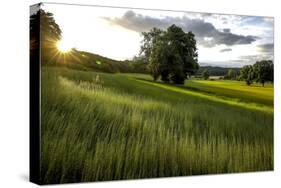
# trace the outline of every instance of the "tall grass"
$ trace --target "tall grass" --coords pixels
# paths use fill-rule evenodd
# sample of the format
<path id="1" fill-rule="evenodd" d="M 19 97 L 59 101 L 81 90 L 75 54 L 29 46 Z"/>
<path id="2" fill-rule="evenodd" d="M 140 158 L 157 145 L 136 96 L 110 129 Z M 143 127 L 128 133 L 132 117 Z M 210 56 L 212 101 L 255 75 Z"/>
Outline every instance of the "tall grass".
<path id="1" fill-rule="evenodd" d="M 42 75 L 41 150 L 41 183 L 61 183 L 85 181 L 117 180 L 124 179 L 192 175 L 215 173 L 224 173 L 273 170 L 273 113 L 230 105 L 171 90 L 140 82 L 128 75 L 85 72 L 56 68 L 42 67 Z"/>

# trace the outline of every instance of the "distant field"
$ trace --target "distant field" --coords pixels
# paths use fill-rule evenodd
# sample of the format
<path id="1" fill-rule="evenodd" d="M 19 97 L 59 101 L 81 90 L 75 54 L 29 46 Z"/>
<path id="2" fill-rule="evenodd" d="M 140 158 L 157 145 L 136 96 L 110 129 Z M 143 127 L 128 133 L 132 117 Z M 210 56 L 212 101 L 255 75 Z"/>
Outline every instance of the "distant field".
<path id="1" fill-rule="evenodd" d="M 178 86 L 152 81 L 150 75 L 136 74 L 114 74 L 87 72 L 71 70 L 64 68 L 42 67 L 42 88 L 41 137 L 42 141 L 41 145 L 42 159 L 41 168 L 42 182 L 47 183 L 60 183 L 83 181 L 93 181 L 190 175 L 271 170 L 273 169 L 273 89 L 272 85 L 268 85 L 264 88 L 256 85 L 249 87 L 244 82 L 228 81 L 204 81 L 196 80 L 186 81 L 185 86 Z"/>
<path id="2" fill-rule="evenodd" d="M 241 101 L 250 102 L 260 103 L 263 104 L 273 106 L 273 96 L 274 92 L 273 89 L 273 85 L 268 83 L 263 87 L 259 84 L 253 84 L 250 86 L 246 86 L 245 82 L 239 81 L 217 80 L 218 81 L 194 80 L 189 80 L 185 82 L 185 87 L 189 89 L 194 89 L 201 92 L 207 92 L 212 93 L 218 95 L 240 99 Z"/>

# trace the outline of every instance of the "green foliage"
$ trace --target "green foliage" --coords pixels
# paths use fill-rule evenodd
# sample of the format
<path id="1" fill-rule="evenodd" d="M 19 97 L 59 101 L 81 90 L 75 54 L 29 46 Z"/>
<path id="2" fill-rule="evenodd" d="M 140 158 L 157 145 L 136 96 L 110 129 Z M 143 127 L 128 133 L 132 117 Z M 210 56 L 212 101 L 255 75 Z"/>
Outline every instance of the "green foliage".
<path id="1" fill-rule="evenodd" d="M 139 60 L 134 59 L 133 61 L 127 60 L 123 61 L 119 61 L 105 57 L 95 54 L 87 52 L 80 51 L 78 55 L 76 56 L 80 56 L 80 62 L 82 62 L 91 70 L 103 72 L 114 73 L 148 73 L 147 66 L 146 68 L 146 63 L 142 62 L 142 60 L 138 59 Z M 95 62 L 102 62 L 100 63 L 93 63 Z"/>
<path id="2" fill-rule="evenodd" d="M 213 95 L 225 97 L 235 99 L 238 101 L 242 102 L 249 103 L 263 104 L 267 106 L 273 106 L 273 85 L 270 83 L 265 84 L 265 88 L 262 88 L 259 84 L 253 83 L 252 86 L 254 87 L 249 87 L 245 85 L 240 81 L 224 80 L 209 81 L 201 80 L 188 80 L 185 84 L 185 88 L 193 91 L 197 91 L 203 93 L 213 94 Z"/>
<path id="3" fill-rule="evenodd" d="M 264 83 L 268 81 L 273 82 L 273 68 L 274 66 L 272 61 L 270 60 L 264 60 L 262 61 L 257 61 L 253 66 L 255 73 L 256 77 L 256 81 L 260 83 L 264 86 Z"/>
<path id="4" fill-rule="evenodd" d="M 236 80 L 237 76 L 236 70 L 235 72 L 233 69 L 228 69 L 228 71 L 226 75 L 225 74 L 224 79 Z"/>
<path id="5" fill-rule="evenodd" d="M 211 76 L 223 76 L 227 75 L 229 68 L 222 67 L 212 66 L 200 66 L 197 72 L 195 73 L 198 75 L 202 75 L 203 71 L 206 69 L 208 70 Z M 237 75 L 239 74 L 240 70 L 240 68 L 231 68 L 235 73 Z"/>
<path id="6" fill-rule="evenodd" d="M 241 79 L 246 81 L 247 85 L 250 85 L 255 81 L 262 84 L 264 87 L 265 82 L 273 82 L 274 78 L 274 65 L 272 61 L 270 60 L 263 60 L 261 61 L 257 61 L 253 66 L 249 65 L 245 66 L 241 69 L 241 73 L 240 78 Z"/>
<path id="7" fill-rule="evenodd" d="M 255 78 L 255 72 L 253 66 L 249 65 L 247 65 L 243 67 L 240 72 L 240 78 L 243 80 L 245 80 L 247 85 L 251 85 L 253 82 Z"/>
<path id="8" fill-rule="evenodd" d="M 178 84 L 183 84 L 185 79 L 188 76 L 193 74 L 197 71 L 199 67 L 197 58 L 198 56 L 195 37 L 192 32 L 185 33 L 181 28 L 174 25 L 172 25 L 165 31 L 155 28 L 154 27 L 151 31 L 142 33 L 143 39 L 140 54 L 144 54 L 145 59 L 149 63 L 148 67 L 154 79 L 157 80 L 159 76 L 161 76 L 161 80 L 167 82 L 172 82 Z"/>
<path id="9" fill-rule="evenodd" d="M 146 63 L 149 63 L 149 60 L 153 49 L 155 44 L 159 41 L 163 34 L 164 34 L 163 31 L 157 28 L 152 28 L 150 32 L 142 32 L 142 34 L 143 38 L 141 47 L 140 54 L 144 54 L 143 58 Z"/>
<path id="10" fill-rule="evenodd" d="M 101 65 L 102 63 L 102 62 L 98 60 L 97 59 L 96 64 Z"/>
<path id="11" fill-rule="evenodd" d="M 254 103 L 242 103 L 238 100 L 224 96 L 225 90 L 215 90 L 215 94 L 195 90 L 191 90 L 181 87 L 142 79 L 148 79 L 148 75 L 132 74 L 113 74 L 88 72 L 45 66 L 42 70 L 42 84 L 41 141 L 41 183 L 61 183 L 127 179 L 207 174 L 273 170 L 273 113 L 259 103 L 259 100 L 254 101 L 258 110 L 249 108 Z M 237 88 L 238 98 L 243 96 L 245 88 Z M 219 82 L 201 81 L 208 85 L 220 86 Z M 220 81 L 228 86 L 229 81 Z M 242 85 L 238 82 L 234 87 Z M 243 86 L 250 90 L 254 88 Z M 268 88 L 258 88 L 263 91 Z M 222 97 L 216 96 L 218 92 Z M 253 95 L 253 101 L 257 95 Z M 234 103 L 240 105 L 230 105 Z"/>
<path id="12" fill-rule="evenodd" d="M 166 47 L 163 43 L 163 42 L 159 40 L 158 42 L 155 42 L 154 46 L 151 50 L 151 52 L 149 58 L 149 62 L 148 67 L 152 75 L 154 80 L 156 80 L 159 78 L 160 74 L 162 77 L 161 78 L 163 81 L 166 80 L 168 81 L 167 76 L 169 75 L 165 75 L 164 72 L 165 72 L 164 69 L 167 68 L 168 64 L 168 60 L 166 57 L 166 53 L 169 53 L 167 48 Z M 161 64 L 159 63 L 160 61 L 161 63 Z M 162 73 L 162 75 L 161 74 Z"/>
<path id="13" fill-rule="evenodd" d="M 208 71 L 209 70 L 205 69 L 202 74 L 202 76 L 204 79 L 205 80 L 209 79 L 209 75 L 210 76 Z"/>
<path id="14" fill-rule="evenodd" d="M 148 73 L 147 64 L 141 61 L 137 61 L 133 60 L 134 61 L 127 60 L 123 61 L 119 61 L 88 52 L 81 51 L 75 50 L 77 49 L 72 49 L 71 51 L 66 54 L 60 55 L 59 56 L 55 58 L 51 58 L 50 63 L 46 65 L 49 66 L 54 66 L 65 67 L 78 70 L 91 71 L 103 72 L 112 73 Z"/>

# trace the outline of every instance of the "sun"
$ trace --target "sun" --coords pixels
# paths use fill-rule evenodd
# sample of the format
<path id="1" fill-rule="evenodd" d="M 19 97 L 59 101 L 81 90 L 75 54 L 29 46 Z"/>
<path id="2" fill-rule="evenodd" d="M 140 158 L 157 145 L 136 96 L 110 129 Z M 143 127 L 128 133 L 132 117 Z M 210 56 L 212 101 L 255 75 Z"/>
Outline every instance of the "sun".
<path id="1" fill-rule="evenodd" d="M 61 41 L 58 41 L 56 45 L 59 51 L 63 53 L 67 53 L 67 52 L 71 51 L 72 47 L 68 42 L 64 40 L 59 40 Z"/>

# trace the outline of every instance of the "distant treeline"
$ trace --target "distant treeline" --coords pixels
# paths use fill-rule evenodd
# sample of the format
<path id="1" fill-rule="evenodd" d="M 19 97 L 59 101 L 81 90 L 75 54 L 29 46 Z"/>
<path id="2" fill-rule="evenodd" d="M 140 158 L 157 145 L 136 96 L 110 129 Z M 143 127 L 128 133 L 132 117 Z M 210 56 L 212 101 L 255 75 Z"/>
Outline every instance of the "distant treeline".
<path id="1" fill-rule="evenodd" d="M 200 66 L 198 71 L 197 71 L 196 75 L 202 75 L 205 70 L 207 70 L 209 74 L 209 75 L 214 76 L 223 76 L 227 75 L 227 74 L 229 70 L 230 69 L 232 69 L 238 76 L 241 69 L 240 68 L 229 68 L 213 66 Z"/>
<path id="2" fill-rule="evenodd" d="M 253 65 L 246 65 L 240 69 L 241 68 L 229 68 L 213 67 L 207 66 L 209 67 L 200 67 L 198 72 L 197 73 L 196 77 L 198 78 L 202 78 L 206 80 L 210 78 L 210 76 L 218 76 L 220 80 L 221 79 L 245 81 L 247 85 L 250 85 L 255 82 L 260 83 L 261 83 L 263 87 L 266 82 L 270 82 L 273 83 L 274 81 L 274 64 L 272 60 L 263 60 L 255 62 Z"/>
<path id="3" fill-rule="evenodd" d="M 114 73 L 141 73 L 148 74 L 150 73 L 148 69 L 148 63 L 145 63 L 142 58 L 137 57 L 132 60 L 128 60 L 120 61 L 109 58 L 96 54 L 84 51 L 80 51 L 73 49 L 70 54 L 64 57 L 58 57 L 54 59 L 50 62 L 42 63 L 47 64 L 51 66 L 62 66 L 74 69 L 83 70 L 89 70 L 101 72 Z M 236 75 L 239 75 L 241 68 L 231 68 L 207 66 L 200 66 L 196 74 L 197 76 L 201 76 L 206 69 L 210 76 L 221 76 L 223 77 L 227 75 L 230 69 L 235 72 Z"/>

